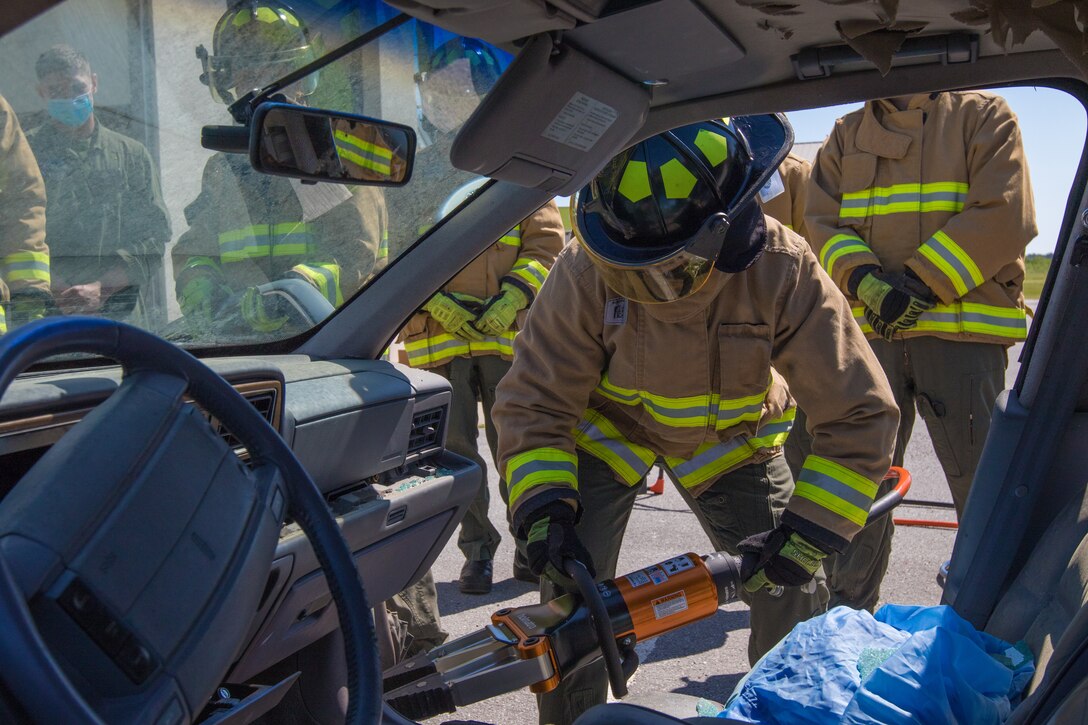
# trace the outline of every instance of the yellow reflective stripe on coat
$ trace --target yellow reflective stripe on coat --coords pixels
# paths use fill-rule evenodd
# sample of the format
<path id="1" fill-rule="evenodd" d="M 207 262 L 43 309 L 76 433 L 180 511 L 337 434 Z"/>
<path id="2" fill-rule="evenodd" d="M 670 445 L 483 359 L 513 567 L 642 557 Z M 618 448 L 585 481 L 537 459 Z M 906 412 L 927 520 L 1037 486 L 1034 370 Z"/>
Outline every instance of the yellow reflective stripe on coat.
<path id="1" fill-rule="evenodd" d="M 524 494 L 533 488 L 544 485 L 567 485 L 576 491 L 578 487 L 577 472 L 577 458 L 575 454 L 556 448 L 544 447 L 527 451 L 514 456 L 507 462 L 506 477 L 509 489 L 509 505 L 512 509 Z"/>
<path id="2" fill-rule="evenodd" d="M 305 263 L 293 266 L 291 271 L 301 276 L 315 286 L 326 300 L 336 307 L 341 306 L 344 302 L 340 286 L 340 266 L 334 263 Z"/>
<path id="3" fill-rule="evenodd" d="M 1012 342 L 1025 340 L 1027 333 L 1027 319 L 1025 310 L 1018 308 L 1004 307 L 968 302 L 960 300 L 950 305 L 939 305 L 921 314 L 916 325 L 907 332 L 914 331 L 957 334 L 973 334 L 1005 338 Z M 864 316 L 864 306 L 854 306 L 851 310 L 863 333 L 874 332 Z"/>
<path id="4" fill-rule="evenodd" d="M 721 443 L 705 443 L 697 449 L 695 455 L 689 459 L 666 457 L 665 461 L 682 486 L 689 488 L 696 487 L 738 466 L 762 450 L 784 445 L 792 428 L 796 414 L 796 408 L 791 408 L 782 415 L 766 422 L 758 430 L 755 436 L 741 435 Z"/>
<path id="5" fill-rule="evenodd" d="M 0 273 L 8 282 L 19 281 L 41 281 L 47 283 L 51 281 L 49 252 L 20 251 L 10 254 L 0 258 Z"/>
<path id="6" fill-rule="evenodd" d="M 376 255 L 376 259 L 379 261 L 387 260 L 389 256 L 389 235 L 387 230 L 383 230 L 381 239 L 379 243 Z"/>
<path id="7" fill-rule="evenodd" d="M 313 252 L 312 225 L 301 222 L 286 222 L 271 225 L 267 224 L 252 225 L 222 232 L 218 236 L 220 259 L 224 264 L 269 256 L 277 257 L 292 256 L 302 256 Z"/>
<path id="8" fill-rule="evenodd" d="M 521 279 L 535 291 L 538 292 L 546 279 L 548 274 L 548 269 L 542 264 L 535 260 L 524 258 L 519 258 L 511 269 L 509 274 Z"/>
<path id="9" fill-rule="evenodd" d="M 937 267 L 951 282 L 958 295 L 962 296 L 985 281 L 976 263 L 956 242 L 943 231 L 938 231 L 919 248 L 919 253 Z"/>
<path id="10" fill-rule="evenodd" d="M 821 266 L 827 271 L 828 275 L 834 278 L 833 267 L 836 261 L 843 256 L 854 253 L 863 253 L 872 254 L 872 250 L 859 236 L 846 234 L 839 234 L 831 237 L 822 247 L 819 257 Z"/>
<path id="11" fill-rule="evenodd" d="M 884 187 L 874 187 L 841 195 L 840 219 L 856 219 L 902 213 L 950 212 L 957 213 L 963 210 L 970 186 L 964 182 L 934 182 L 925 184 L 915 183 L 900 184 Z"/>
<path id="12" fill-rule="evenodd" d="M 339 156 L 363 168 L 369 169 L 385 176 L 391 175 L 391 162 L 393 155 L 391 150 L 382 146 L 365 141 L 342 130 L 335 130 L 334 134 L 336 149 Z"/>
<path id="13" fill-rule="evenodd" d="M 761 417 L 763 404 L 770 386 L 763 392 L 735 399 L 723 399 L 717 394 L 713 394 L 679 397 L 668 397 L 641 390 L 623 388 L 611 382 L 606 372 L 595 391 L 611 401 L 626 405 L 640 405 L 659 423 L 677 428 L 712 427 L 716 430 L 722 430 L 746 421 L 757 421 Z"/>
<path id="14" fill-rule="evenodd" d="M 521 244 L 521 226 L 520 223 L 497 240 L 499 243 L 520 248 Z"/>
<path id="15" fill-rule="evenodd" d="M 405 343 L 405 348 L 409 365 L 415 367 L 426 367 L 439 365 L 460 356 L 489 353 L 495 353 L 512 357 L 515 331 L 507 331 L 498 337 L 486 337 L 481 341 L 470 341 L 445 333 Z"/>
<path id="16" fill-rule="evenodd" d="M 810 501 L 858 526 L 864 525 L 878 488 L 877 484 L 837 463 L 811 454 L 806 458 L 804 466 L 796 481 L 793 495 Z"/>
<path id="17" fill-rule="evenodd" d="M 630 442 L 619 431 L 611 421 L 597 411 L 587 410 L 574 431 L 574 440 L 577 446 L 606 463 L 629 487 L 635 485 L 644 479 L 657 456 L 654 452 L 649 449 Z"/>
<path id="18" fill-rule="evenodd" d="M 7 330 L 6 312 L 3 304 L 0 304 L 0 335 L 5 334 Z"/>

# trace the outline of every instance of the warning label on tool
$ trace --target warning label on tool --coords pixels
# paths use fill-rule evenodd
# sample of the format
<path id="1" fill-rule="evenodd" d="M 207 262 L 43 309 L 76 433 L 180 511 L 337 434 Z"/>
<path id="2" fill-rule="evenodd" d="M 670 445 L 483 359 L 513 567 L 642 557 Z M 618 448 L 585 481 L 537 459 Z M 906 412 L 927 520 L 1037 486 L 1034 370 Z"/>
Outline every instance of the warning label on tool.
<path id="1" fill-rule="evenodd" d="M 614 123 L 618 117 L 617 111 L 612 107 L 577 91 L 555 117 L 541 135 L 546 138 L 582 151 L 590 150 Z"/>
<path id="2" fill-rule="evenodd" d="M 686 611 L 688 608 L 685 592 L 682 590 L 650 601 L 656 618 L 661 619 Z"/>
<path id="3" fill-rule="evenodd" d="M 663 570 L 659 566 L 655 565 L 644 570 L 655 585 L 660 585 L 668 580 L 668 574 Z"/>
<path id="4" fill-rule="evenodd" d="M 650 583 L 650 578 L 645 572 L 640 570 L 625 576 L 632 588 L 636 588 Z"/>

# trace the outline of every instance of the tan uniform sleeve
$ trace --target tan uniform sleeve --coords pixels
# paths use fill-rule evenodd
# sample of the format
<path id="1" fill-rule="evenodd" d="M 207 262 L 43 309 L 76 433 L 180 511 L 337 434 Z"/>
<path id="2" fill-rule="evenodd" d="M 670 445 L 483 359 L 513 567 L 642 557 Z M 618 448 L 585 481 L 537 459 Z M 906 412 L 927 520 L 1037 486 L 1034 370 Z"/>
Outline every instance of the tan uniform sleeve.
<path id="1" fill-rule="evenodd" d="M 798 157 L 791 157 L 795 161 L 786 167 L 784 176 L 784 184 L 789 191 L 792 205 L 790 222 L 794 231 L 807 239 L 808 235 L 804 217 L 807 197 L 807 186 L 809 177 L 811 173 L 811 164 L 807 161 Z"/>
<path id="2" fill-rule="evenodd" d="M 806 232 L 805 236 L 822 267 L 844 294 L 848 294 L 847 284 L 852 270 L 861 265 L 879 265 L 880 261 L 868 245 L 852 227 L 839 225 L 840 205 L 843 192 L 848 190 L 842 188 L 842 165 L 843 149 L 841 135 L 842 124 L 838 123 L 818 153 L 806 190 L 807 196 L 804 216 Z"/>
<path id="3" fill-rule="evenodd" d="M 921 245 L 913 257 L 906 263 L 945 304 L 950 304 L 994 276 L 998 270 L 1022 256 L 1026 246 L 1037 233 L 1033 195 L 1017 120 L 1003 99 L 995 96 L 980 111 L 977 128 L 971 133 L 968 145 L 968 189 L 963 211 L 955 215 L 938 231 Z"/>
<path id="4" fill-rule="evenodd" d="M 9 299 L 7 294 L 29 289 L 37 290 L 48 294 L 50 289 L 49 251 L 45 239 L 45 187 L 37 163 L 13 110 L 6 100 L 0 97 L 0 301 Z"/>
<path id="5" fill-rule="evenodd" d="M 573 432 L 587 407 L 590 394 L 599 383 L 608 358 L 602 341 L 603 302 L 573 267 L 577 258 L 569 247 L 556 260 L 550 278 L 531 308 L 524 328 L 516 338 L 514 363 L 498 386 L 492 416 L 499 433 L 497 460 L 508 486 L 510 511 L 514 514 L 531 498 L 540 503 L 559 498 L 576 499 L 577 465 Z"/>
<path id="6" fill-rule="evenodd" d="M 864 524 L 879 483 L 889 468 L 900 415 L 884 373 L 854 319 L 845 298 L 837 291 L 812 254 L 807 252 L 800 261 L 794 286 L 784 294 L 772 355 L 773 365 L 785 377 L 800 408 L 805 411 L 812 436 L 812 453 L 806 460 L 782 521 L 828 551 L 842 551 Z"/>
<path id="7" fill-rule="evenodd" d="M 563 247 L 565 239 L 565 231 L 557 204 L 553 199 L 532 215 L 521 222 L 521 244 L 518 256 L 509 272 L 503 279 L 516 285 L 526 293 L 530 303 L 539 292 L 557 256 Z"/>

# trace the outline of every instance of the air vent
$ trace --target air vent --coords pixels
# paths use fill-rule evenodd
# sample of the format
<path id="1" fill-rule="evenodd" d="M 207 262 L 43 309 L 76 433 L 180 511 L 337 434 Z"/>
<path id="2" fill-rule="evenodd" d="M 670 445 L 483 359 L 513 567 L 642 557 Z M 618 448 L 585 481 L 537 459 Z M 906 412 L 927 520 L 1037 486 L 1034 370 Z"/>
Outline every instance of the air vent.
<path id="1" fill-rule="evenodd" d="M 266 421 L 274 425 L 276 415 L 277 392 L 273 390 L 263 390 L 243 393 L 246 400 L 252 404 Z M 242 456 L 245 452 L 240 440 L 226 428 L 225 424 L 217 420 L 213 420 L 212 424 L 216 431 L 223 439 L 226 444 Z"/>
<path id="2" fill-rule="evenodd" d="M 405 519 L 407 511 L 407 507 L 401 507 L 391 511 L 388 515 L 386 521 L 386 525 L 392 525 L 400 522 Z"/>
<path id="3" fill-rule="evenodd" d="M 441 438 L 442 429 L 445 413 L 445 408 L 441 407 L 418 413 L 413 417 L 407 452 L 410 455 L 438 445 Z"/>

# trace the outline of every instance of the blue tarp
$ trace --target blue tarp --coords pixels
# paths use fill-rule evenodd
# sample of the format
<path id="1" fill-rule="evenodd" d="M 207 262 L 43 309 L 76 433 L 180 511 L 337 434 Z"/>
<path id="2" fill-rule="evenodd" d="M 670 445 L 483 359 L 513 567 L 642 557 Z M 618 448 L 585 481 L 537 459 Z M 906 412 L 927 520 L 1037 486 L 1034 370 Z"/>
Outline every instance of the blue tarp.
<path id="1" fill-rule="evenodd" d="M 948 606 L 924 607 L 885 605 L 876 614 L 839 607 L 797 626 L 782 642 L 764 656 L 739 685 L 720 716 L 767 725 L 774 723 L 835 723 L 895 725 L 939 723 L 1003 723 L 1035 671 L 1030 651 L 1022 643 L 1014 646 L 974 629 Z"/>

